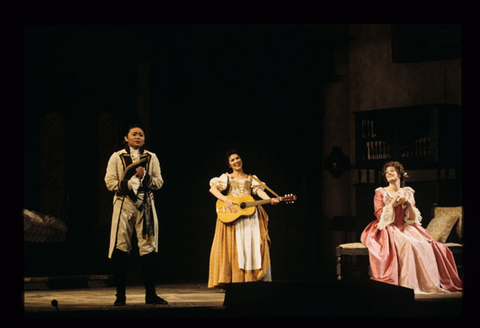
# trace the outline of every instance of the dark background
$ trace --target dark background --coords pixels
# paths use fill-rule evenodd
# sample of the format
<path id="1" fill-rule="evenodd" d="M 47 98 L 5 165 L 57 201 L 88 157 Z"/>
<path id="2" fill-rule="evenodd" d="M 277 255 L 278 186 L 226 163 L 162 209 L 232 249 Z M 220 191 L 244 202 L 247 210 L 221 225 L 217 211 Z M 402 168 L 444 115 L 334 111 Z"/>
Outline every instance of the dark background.
<path id="1" fill-rule="evenodd" d="M 98 115 L 110 114 L 119 130 L 111 130 L 120 150 L 124 128 L 137 121 L 149 127 L 146 148 L 159 155 L 165 186 L 154 194 L 160 223 L 160 257 L 163 279 L 207 279 L 209 254 L 215 226 L 214 197 L 208 192 L 210 179 L 227 171 L 223 156 L 229 148 L 237 148 L 243 156 L 245 172 L 256 174 L 279 194 L 292 193 L 298 195 L 298 201 L 292 205 L 265 206 L 270 218 L 273 274 L 275 278 L 312 278 L 322 274 L 321 241 L 318 232 L 323 227 L 319 207 L 322 162 L 321 125 L 321 85 L 335 79 L 333 72 L 333 51 L 345 40 L 335 35 L 327 25 L 186 25 L 131 26 L 35 26 L 25 27 L 25 87 L 24 208 L 42 212 L 40 176 L 40 122 L 48 112 L 58 112 L 64 120 L 64 137 L 58 139 L 66 151 L 65 201 L 66 209 L 67 241 L 60 244 L 25 243 L 24 276 L 95 274 L 111 273 L 107 257 L 112 194 L 105 192 L 103 177 L 110 152 L 102 155 L 98 152 L 99 138 L 109 131 L 99 131 Z M 150 91 L 147 121 L 142 121 L 138 109 L 138 63 L 146 63 L 149 68 L 148 86 Z M 132 282 L 138 277 L 133 268 Z"/>

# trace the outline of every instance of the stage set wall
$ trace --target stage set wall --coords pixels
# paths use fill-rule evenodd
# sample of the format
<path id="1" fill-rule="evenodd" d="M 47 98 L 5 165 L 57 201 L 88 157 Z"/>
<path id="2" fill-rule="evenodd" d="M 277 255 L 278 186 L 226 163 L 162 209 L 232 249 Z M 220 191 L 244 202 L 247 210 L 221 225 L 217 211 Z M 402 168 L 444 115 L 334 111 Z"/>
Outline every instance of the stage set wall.
<path id="1" fill-rule="evenodd" d="M 394 62 L 395 57 L 392 36 L 393 24 L 349 24 L 343 28 L 347 29 L 351 40 L 348 45 L 335 51 L 335 71 L 340 78 L 334 83 L 326 83 L 323 88 L 322 137 L 323 157 L 327 157 L 334 147 L 341 147 L 344 153 L 351 161 L 352 168 L 339 178 L 335 178 L 327 171 L 322 171 L 322 216 L 330 226 L 335 216 L 357 216 L 357 231 L 346 235 L 340 231 L 330 232 L 330 245 L 324 249 L 330 271 L 334 270 L 334 247 L 343 242 L 359 241 L 361 231 L 367 224 L 375 219 L 373 212 L 373 198 L 378 184 L 372 183 L 359 184 L 358 171 L 355 165 L 355 155 L 354 112 L 436 104 L 462 105 L 462 58 L 441 60 L 441 55 L 434 60 L 420 59 L 401 62 Z M 430 169 L 415 171 L 406 166 L 405 170 L 411 175 L 406 183 L 418 188 L 415 195 L 417 204 L 422 212 L 424 228 L 431 219 L 431 208 L 434 203 L 442 205 L 439 195 L 431 185 L 438 182 L 437 173 L 434 167 Z M 456 171 L 456 176 L 449 177 L 455 186 L 452 190 L 452 202 L 443 202 L 443 206 L 460 206 L 461 172 Z M 371 216 L 365 215 L 370 207 Z"/>
<path id="2" fill-rule="evenodd" d="M 269 216 L 273 278 L 303 280 L 335 277 L 334 247 L 344 238 L 330 230 L 332 217 L 356 215 L 355 185 L 357 178 L 355 170 L 354 113 L 367 110 L 436 103 L 461 105 L 461 59 L 425 61 L 412 63 L 392 63 L 391 24 L 339 24 L 315 34 L 304 27 L 299 41 L 299 31 L 286 31 L 268 44 L 276 51 L 265 54 L 265 39 L 259 38 L 254 26 L 247 27 L 250 32 L 234 30 L 235 38 L 212 38 L 212 33 L 227 35 L 225 31 L 193 32 L 187 28 L 172 30 L 157 28 L 155 36 L 143 39 L 130 30 L 112 30 L 95 38 L 96 30 L 58 29 L 53 32 L 76 37 L 68 43 L 69 50 L 55 56 L 41 43 L 47 39 L 52 42 L 52 34 L 33 29 L 27 31 L 31 36 L 25 50 L 27 65 L 25 127 L 24 208 L 42 212 L 50 209 L 42 199 L 50 195 L 49 205 L 59 207 L 51 210 L 68 224 L 66 243 L 24 243 L 24 275 L 29 276 L 95 274 L 110 274 L 111 268 L 107 255 L 113 195 L 105 189 L 103 178 L 110 153 L 122 147 L 122 131 L 131 123 L 138 121 L 144 125 L 147 133 L 147 148 L 158 154 L 166 184 L 155 195 L 160 224 L 159 260 L 162 280 L 207 280 L 209 253 L 215 230 L 214 197 L 208 193 L 210 179 L 229 170 L 222 159 L 228 148 L 238 148 L 244 155 L 246 173 L 255 173 L 279 194 L 291 193 L 299 196 L 296 204 L 264 205 Z M 46 174 L 41 165 L 42 154 L 51 150 L 55 140 L 42 143 L 40 123 L 48 120 L 64 126 L 61 144 L 65 153 L 65 175 L 59 178 L 63 190 L 52 190 L 43 186 L 40 177 Z M 353 167 L 337 178 L 324 168 L 324 160 L 335 147 L 341 147 Z M 139 266 L 131 266 L 130 283 L 139 283 Z M 65 44 L 60 42 L 49 49 L 64 49 Z M 219 47 L 222 42 L 232 42 L 229 46 Z M 132 261 L 139 261 L 134 249 Z M 75 51 L 83 53 L 80 57 L 72 56 Z M 158 46 L 152 47 L 152 40 L 157 40 Z M 215 56 L 207 50 L 215 48 Z"/>

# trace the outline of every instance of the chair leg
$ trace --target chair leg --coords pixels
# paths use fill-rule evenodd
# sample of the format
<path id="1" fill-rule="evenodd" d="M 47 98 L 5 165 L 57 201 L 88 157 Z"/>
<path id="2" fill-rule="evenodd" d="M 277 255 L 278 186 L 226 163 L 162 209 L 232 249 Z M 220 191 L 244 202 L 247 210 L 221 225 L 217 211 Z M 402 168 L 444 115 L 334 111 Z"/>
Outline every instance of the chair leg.
<path id="1" fill-rule="evenodd" d="M 342 279 L 341 274 L 341 252 L 338 246 L 336 250 L 337 263 L 336 268 L 337 280 L 341 281 L 340 280 Z"/>

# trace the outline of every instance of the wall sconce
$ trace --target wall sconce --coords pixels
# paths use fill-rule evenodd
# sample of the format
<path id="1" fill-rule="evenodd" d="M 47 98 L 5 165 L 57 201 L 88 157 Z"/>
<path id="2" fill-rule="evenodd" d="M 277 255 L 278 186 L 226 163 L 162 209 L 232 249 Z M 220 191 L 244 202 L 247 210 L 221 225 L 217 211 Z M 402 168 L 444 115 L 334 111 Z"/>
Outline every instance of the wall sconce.
<path id="1" fill-rule="evenodd" d="M 334 178 L 339 178 L 346 171 L 351 169 L 350 159 L 343 154 L 342 148 L 337 146 L 333 148 L 329 156 L 325 158 L 324 165 L 325 169 L 326 169 L 332 174 Z"/>

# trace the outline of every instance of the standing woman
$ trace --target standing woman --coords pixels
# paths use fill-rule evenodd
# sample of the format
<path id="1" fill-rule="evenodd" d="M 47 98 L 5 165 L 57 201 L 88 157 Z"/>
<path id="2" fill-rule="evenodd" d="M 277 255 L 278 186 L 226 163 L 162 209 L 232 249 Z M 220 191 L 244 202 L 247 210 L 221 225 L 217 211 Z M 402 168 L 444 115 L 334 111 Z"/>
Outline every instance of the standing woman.
<path id="1" fill-rule="evenodd" d="M 105 177 L 107 189 L 114 192 L 112 223 L 111 227 L 110 242 L 108 257 L 113 260 L 114 268 L 114 276 L 116 287 L 116 300 L 113 305 L 121 306 L 126 304 L 126 280 L 129 255 L 132 248 L 131 241 L 134 231 L 137 237 L 143 276 L 146 291 L 145 304 L 166 304 L 168 303 L 157 295 L 155 289 L 155 261 L 154 252 L 158 252 L 158 222 L 152 190 L 157 190 L 161 188 L 164 182 L 161 173 L 160 165 L 157 156 L 153 153 L 144 149 L 145 137 L 144 131 L 140 125 L 132 125 L 124 136 L 125 148 L 112 154 L 109 160 Z"/>
<path id="2" fill-rule="evenodd" d="M 394 161 L 385 164 L 381 173 L 388 183 L 388 187 L 380 187 L 375 190 L 374 203 L 374 212 L 377 219 L 366 227 L 361 236 L 361 242 L 368 247 L 372 279 L 413 289 L 415 293 L 444 293 L 462 291 L 462 282 L 459 277 L 452 252 L 443 244 L 435 241 L 421 225 L 422 216 L 419 210 L 415 207 L 414 190 L 409 187 L 405 187 L 405 172 L 402 164 Z"/>
<path id="3" fill-rule="evenodd" d="M 217 217 L 215 233 L 211 249 L 209 271 L 208 288 L 222 287 L 227 283 L 262 281 L 271 281 L 270 256 L 270 239 L 268 233 L 268 216 L 262 207 L 258 206 L 253 214 L 249 216 L 244 216 L 230 223 L 224 223 Z M 242 159 L 236 150 L 229 150 L 226 155 L 227 165 L 232 169 L 232 173 L 225 173 L 218 177 L 211 179 L 209 191 L 220 200 L 222 200 L 231 212 L 237 212 L 236 208 L 231 200 L 225 197 L 222 191 L 227 190 L 227 196 L 239 197 L 247 195 L 257 195 L 263 199 L 271 199 L 271 204 L 278 204 L 278 199 L 269 197 L 264 190 L 257 177 L 244 173 Z"/>

